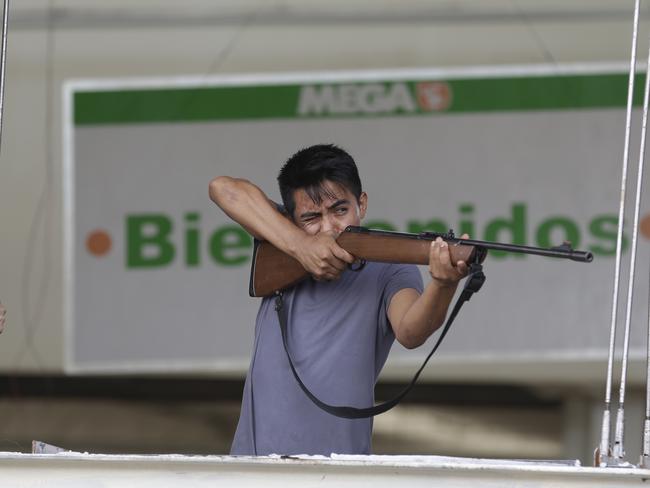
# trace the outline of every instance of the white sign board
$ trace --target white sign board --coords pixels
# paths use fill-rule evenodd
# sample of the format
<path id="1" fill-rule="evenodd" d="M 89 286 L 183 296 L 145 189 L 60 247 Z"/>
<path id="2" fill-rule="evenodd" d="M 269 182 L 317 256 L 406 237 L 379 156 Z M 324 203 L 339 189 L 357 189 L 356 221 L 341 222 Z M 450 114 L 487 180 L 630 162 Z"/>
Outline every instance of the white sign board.
<path id="1" fill-rule="evenodd" d="M 548 247 L 570 240 L 576 248 L 595 253 L 594 263 L 586 264 L 529 256 L 489 256 L 486 265 L 487 284 L 463 311 L 438 354 L 480 367 L 480 358 L 525 358 L 528 362 L 555 355 L 571 358 L 607 357 L 626 90 L 625 74 L 550 69 L 540 71 L 361 73 L 314 75 L 230 77 L 194 80 L 78 81 L 66 85 L 66 228 L 67 370 L 71 372 L 241 372 L 246 372 L 258 300 L 247 297 L 252 239 L 209 201 L 207 190 L 210 179 L 223 174 L 248 178 L 279 202 L 275 178 L 282 163 L 299 148 L 316 143 L 336 143 L 355 156 L 370 205 L 365 225 L 412 232 L 450 229 L 482 239 Z M 635 353 L 642 351 L 647 279 L 642 279 L 632 345 Z M 388 370 L 398 364 L 416 365 L 426 352 L 426 347 L 414 352 L 395 347 Z M 640 251 L 641 269 L 646 269 L 650 224 L 642 228 Z"/>

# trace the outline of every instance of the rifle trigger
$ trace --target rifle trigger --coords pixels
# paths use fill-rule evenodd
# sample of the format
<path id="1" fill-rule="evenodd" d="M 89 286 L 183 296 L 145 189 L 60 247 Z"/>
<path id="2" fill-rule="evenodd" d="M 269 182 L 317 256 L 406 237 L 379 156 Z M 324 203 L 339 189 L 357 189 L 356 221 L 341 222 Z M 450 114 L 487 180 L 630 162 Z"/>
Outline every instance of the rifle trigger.
<path id="1" fill-rule="evenodd" d="M 351 264 L 348 264 L 348 268 L 352 271 L 353 271 L 357 272 L 362 270 L 365 266 L 367 262 L 365 259 L 359 259 L 361 260 L 357 260 Z"/>

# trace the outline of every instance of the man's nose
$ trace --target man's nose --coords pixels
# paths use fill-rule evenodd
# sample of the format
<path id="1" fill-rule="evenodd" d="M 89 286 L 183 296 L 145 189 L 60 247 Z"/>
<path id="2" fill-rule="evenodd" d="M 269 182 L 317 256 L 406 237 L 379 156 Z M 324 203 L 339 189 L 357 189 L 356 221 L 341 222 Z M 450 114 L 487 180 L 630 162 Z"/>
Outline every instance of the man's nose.
<path id="1" fill-rule="evenodd" d="M 340 232 L 337 227 L 335 221 L 329 217 L 326 217 L 322 219 L 321 226 L 321 232 L 333 232 L 340 233 Z"/>

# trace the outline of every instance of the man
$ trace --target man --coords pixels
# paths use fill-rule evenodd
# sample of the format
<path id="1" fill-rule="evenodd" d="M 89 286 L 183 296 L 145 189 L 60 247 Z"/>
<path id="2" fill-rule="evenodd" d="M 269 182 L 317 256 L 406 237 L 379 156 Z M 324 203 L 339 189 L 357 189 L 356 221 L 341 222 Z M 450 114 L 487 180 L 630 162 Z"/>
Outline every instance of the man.
<path id="1" fill-rule="evenodd" d="M 268 241 L 300 262 L 312 277 L 284 293 L 284 305 L 288 310 L 288 345 L 296 368 L 305 385 L 325 403 L 363 408 L 373 406 L 374 386 L 394 339 L 409 349 L 419 346 L 442 324 L 458 283 L 469 271 L 465 262 L 452 263 L 447 245 L 442 239 L 432 242 L 429 259 L 430 281 L 425 288 L 416 266 L 376 263 L 369 263 L 358 273 L 347 268 L 356 258 L 337 245 L 335 238 L 349 225 L 359 225 L 367 212 L 368 197 L 362 188 L 355 162 L 347 152 L 333 145 L 317 145 L 303 149 L 290 158 L 281 170 L 278 178 L 284 209 L 277 206 L 255 185 L 246 180 L 220 176 L 210 182 L 210 197 L 228 216 L 241 225 L 255 238 Z M 370 453 L 372 419 L 342 419 L 320 410 L 303 392 L 293 376 L 283 347 L 278 318 L 271 298 L 264 298 L 261 303 L 256 322 L 253 354 L 245 385 L 240 418 L 231 451 L 232 455 Z"/>

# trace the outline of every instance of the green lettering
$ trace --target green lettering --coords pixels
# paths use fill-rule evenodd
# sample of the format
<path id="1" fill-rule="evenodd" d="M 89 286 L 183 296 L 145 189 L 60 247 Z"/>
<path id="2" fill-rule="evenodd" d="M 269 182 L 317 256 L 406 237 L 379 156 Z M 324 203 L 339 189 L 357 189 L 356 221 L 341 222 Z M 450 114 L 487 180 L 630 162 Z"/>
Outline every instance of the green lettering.
<path id="1" fill-rule="evenodd" d="M 537 230 L 536 237 L 537 245 L 543 247 L 550 247 L 558 245 L 562 243 L 562 241 L 569 241 L 574 248 L 578 248 L 580 244 L 580 232 L 577 225 L 572 221 L 563 217 L 554 217 L 543 221 Z M 558 228 L 563 234 L 561 238 L 561 242 L 553 242 L 551 236 Z"/>
<path id="2" fill-rule="evenodd" d="M 375 220 L 362 224 L 367 228 L 380 230 L 391 231 L 395 231 L 397 230 L 395 226 L 389 222 L 381 220 Z"/>
<path id="3" fill-rule="evenodd" d="M 186 265 L 192 267 L 198 266 L 200 262 L 199 242 L 200 236 L 198 227 L 191 227 L 187 226 L 185 234 L 185 257 Z M 187 224 L 197 224 L 199 220 L 199 213 L 189 213 L 185 215 L 185 220 Z"/>
<path id="4" fill-rule="evenodd" d="M 487 225 L 485 231 L 485 240 L 490 241 L 500 241 L 505 242 L 505 240 L 501 235 L 504 231 L 511 233 L 510 243 L 518 245 L 526 245 L 526 208 L 525 204 L 519 203 L 511 206 L 511 219 L 499 218 L 490 221 Z M 490 256 L 496 258 L 502 258 L 508 255 L 518 258 L 524 258 L 524 254 L 514 253 L 508 253 L 504 251 L 490 251 Z"/>
<path id="5" fill-rule="evenodd" d="M 242 264 L 251 258 L 252 237 L 245 231 L 241 227 L 233 225 L 227 225 L 216 230 L 212 235 L 209 242 L 209 247 L 211 255 L 216 263 L 226 266 L 234 266 Z"/>
<path id="6" fill-rule="evenodd" d="M 615 255 L 616 249 L 618 218 L 612 215 L 601 215 L 596 217 L 590 222 L 589 227 L 591 234 L 595 237 L 610 243 L 609 247 L 602 243 L 589 245 L 589 250 L 595 254 L 599 254 L 607 256 Z M 622 240 L 622 252 L 627 248 L 627 240 L 624 234 Z"/>
<path id="7" fill-rule="evenodd" d="M 148 268 L 168 265 L 173 261 L 175 254 L 175 249 L 169 239 L 172 229 L 172 222 L 168 217 L 158 214 L 150 214 L 146 215 L 136 215 L 128 216 L 126 220 L 126 230 L 127 268 Z"/>
<path id="8" fill-rule="evenodd" d="M 424 232 L 431 232 L 444 233 L 448 232 L 450 227 L 448 225 L 445 221 L 439 220 L 434 219 L 426 222 L 415 220 L 409 220 L 407 223 L 407 232 L 414 233 L 418 234 Z"/>

